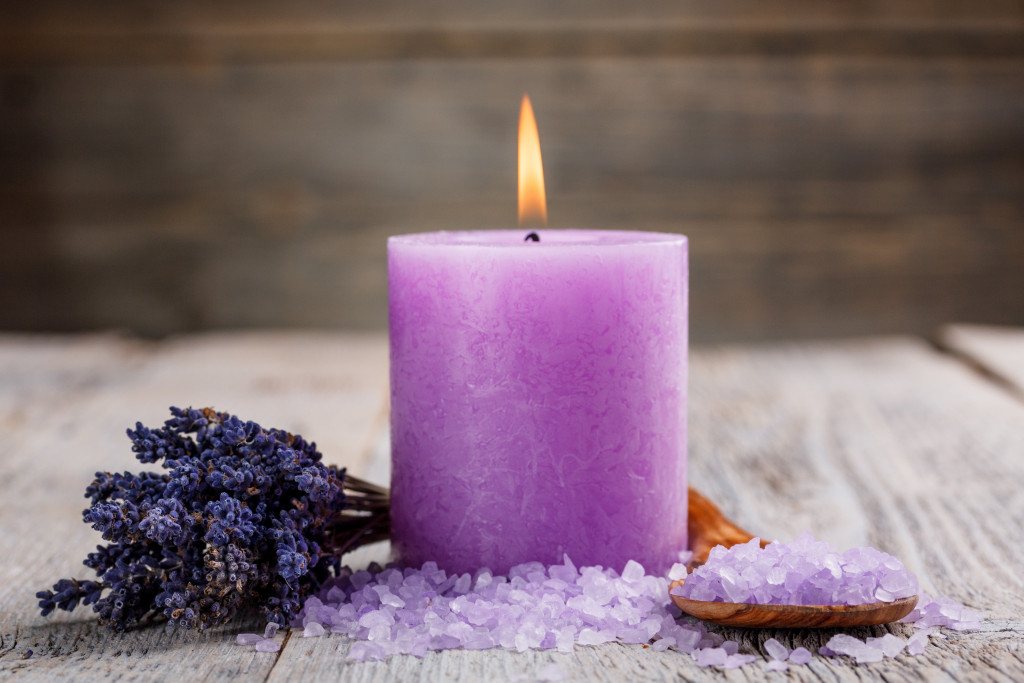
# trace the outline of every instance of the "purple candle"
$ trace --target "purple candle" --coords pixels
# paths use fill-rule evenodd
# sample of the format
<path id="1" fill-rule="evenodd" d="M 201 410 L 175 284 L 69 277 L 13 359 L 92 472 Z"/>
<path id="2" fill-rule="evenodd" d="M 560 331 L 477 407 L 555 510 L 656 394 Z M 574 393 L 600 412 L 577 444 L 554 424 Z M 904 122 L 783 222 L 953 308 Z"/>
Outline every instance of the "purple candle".
<path id="1" fill-rule="evenodd" d="M 581 566 L 599 564 L 621 571 L 627 559 L 639 560 L 650 572 L 665 572 L 686 544 L 687 239 L 682 235 L 635 232 L 542 230 L 539 241 L 524 241 L 525 231 L 428 233 L 393 237 L 388 240 L 390 329 L 392 462 L 392 539 L 399 560 L 415 566 L 432 559 L 448 571 L 463 572 L 486 566 L 500 573 L 524 561 L 560 562 L 564 553 Z"/>

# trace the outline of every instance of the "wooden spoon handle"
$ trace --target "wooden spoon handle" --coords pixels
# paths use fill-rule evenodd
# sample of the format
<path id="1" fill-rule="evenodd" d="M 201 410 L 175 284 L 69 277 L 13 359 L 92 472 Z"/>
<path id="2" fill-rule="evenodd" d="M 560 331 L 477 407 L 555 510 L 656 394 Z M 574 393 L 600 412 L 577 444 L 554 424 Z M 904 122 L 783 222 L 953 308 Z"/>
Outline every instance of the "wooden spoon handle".
<path id="1" fill-rule="evenodd" d="M 688 530 L 689 546 L 694 555 L 687 567 L 691 570 L 704 564 L 707 560 L 711 549 L 718 545 L 729 547 L 738 544 L 749 542 L 754 536 L 725 517 L 717 506 L 693 488 L 688 488 Z M 761 547 L 767 546 L 767 541 L 761 539 Z"/>

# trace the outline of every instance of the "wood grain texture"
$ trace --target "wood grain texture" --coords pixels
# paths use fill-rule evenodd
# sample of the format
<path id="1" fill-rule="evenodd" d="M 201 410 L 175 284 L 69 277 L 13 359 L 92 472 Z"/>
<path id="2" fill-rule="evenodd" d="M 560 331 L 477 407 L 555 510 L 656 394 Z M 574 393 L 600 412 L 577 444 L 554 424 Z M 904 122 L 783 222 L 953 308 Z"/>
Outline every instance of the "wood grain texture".
<path id="1" fill-rule="evenodd" d="M 1001 384 L 1024 401 L 1024 332 L 1019 328 L 972 325 L 951 325 L 941 331 L 938 341 L 942 347 L 960 355 L 993 380 Z"/>
<path id="2" fill-rule="evenodd" d="M 672 602 L 685 613 L 712 624 L 748 628 L 792 629 L 824 628 L 845 629 L 854 627 L 877 626 L 899 621 L 908 615 L 918 603 L 918 596 L 912 596 L 885 603 L 872 603 L 856 605 L 792 605 L 715 602 L 695 600 L 672 594 Z M 683 578 L 670 583 L 670 592 L 686 583 Z"/>
<path id="3" fill-rule="evenodd" d="M 266 424 L 286 427 L 314 439 L 335 463 L 358 468 L 380 420 L 386 386 L 386 345 L 379 336 L 268 333 L 254 336 L 215 335 L 154 345 L 113 336 L 77 338 L 0 337 L 0 422 L 5 428 L 0 460 L 0 678 L 22 680 L 265 680 L 277 658 L 232 645 L 235 632 L 263 630 L 257 619 L 251 617 L 202 635 L 165 632 L 161 624 L 131 634 L 115 634 L 97 626 L 88 610 L 39 618 L 33 594 L 61 577 L 88 575 L 79 562 L 101 540 L 80 521 L 84 489 L 96 470 L 138 469 L 123 431 L 138 419 L 154 425 L 166 418 L 168 405 L 214 405 Z"/>
<path id="4" fill-rule="evenodd" d="M 928 333 L 949 319 L 1024 324 L 1024 244 L 1019 236 L 1024 210 L 1024 59 L 898 59 L 867 56 L 761 57 L 755 55 L 713 58 L 418 59 L 359 62 L 228 63 L 0 68 L 0 217 L 6 245 L 0 253 L 0 328 L 59 330 L 119 328 L 154 336 L 201 329 L 280 326 L 384 329 L 386 309 L 385 242 L 387 235 L 428 230 L 512 228 L 515 220 L 515 115 L 520 93 L 530 91 L 541 127 L 552 227 L 635 228 L 687 233 L 691 238 L 693 339 L 702 342 L 893 332 Z"/>
<path id="5" fill-rule="evenodd" d="M 750 0 L 723 0 L 719 2 L 645 0 L 625 4 L 608 0 L 568 0 L 555 6 L 539 0 L 510 3 L 481 3 L 468 0 L 410 3 L 406 0 L 384 0 L 372 3 L 339 3 L 322 0 L 300 0 L 284 5 L 267 0 L 222 2 L 212 5 L 196 0 L 187 0 L 168 6 L 153 2 L 127 3 L 122 0 L 97 0 L 87 8 L 70 0 L 11 0 L 0 7 L 0 30 L 20 35 L 95 38 L 131 34 L 151 36 L 192 36 L 193 42 L 217 42 L 248 34 L 264 36 L 355 34 L 376 30 L 453 34 L 499 28 L 512 32 L 523 29 L 570 29 L 580 33 L 601 29 L 629 30 L 671 26 L 738 32 L 747 29 L 785 31 L 871 30 L 876 32 L 914 30 L 920 34 L 986 31 L 991 34 L 1024 28 L 1024 10 L 1014 0 L 994 0 L 972 7 L 935 0 L 905 0 L 899 4 L 851 3 L 824 5 L 808 0 L 785 0 L 768 4 Z"/>
<path id="6" fill-rule="evenodd" d="M 339 636 L 305 639 L 292 632 L 279 656 L 234 645 L 235 632 L 257 630 L 256 622 L 242 622 L 200 637 L 166 633 L 158 626 L 125 636 L 98 629 L 85 612 L 42 619 L 36 615 L 32 593 L 56 578 L 75 573 L 77 563 L 98 539 L 79 519 L 81 490 L 96 468 L 134 468 L 122 431 L 132 420 L 160 421 L 168 403 L 211 403 L 267 423 L 291 427 L 317 440 L 330 459 L 386 479 L 386 428 L 380 420 L 385 401 L 386 347 L 383 338 L 332 334 L 272 333 L 184 337 L 163 343 L 146 343 L 115 336 L 76 338 L 0 337 L 0 420 L 5 434 L 0 470 L 0 676 L 25 681 L 123 679 L 427 681 L 532 680 L 546 664 L 557 663 L 569 681 L 775 680 L 757 665 L 729 673 L 699 669 L 689 657 L 632 646 L 579 647 L 572 653 L 448 652 L 360 665 L 344 659 L 350 643 Z M 1024 674 L 1020 640 L 1024 633 L 1024 590 L 1018 569 L 1024 562 L 1018 531 L 1024 524 L 1024 466 L 1017 448 L 1024 438 L 1024 405 L 959 361 L 915 340 L 898 338 L 695 350 L 691 357 L 691 480 L 741 525 L 768 538 L 792 538 L 805 528 L 840 546 L 870 544 L 900 556 L 926 586 L 988 613 L 982 631 L 934 640 L 924 656 L 861 666 L 818 658 L 788 675 L 797 681 L 1019 680 Z M 740 641 L 744 651 L 760 653 L 767 637 L 816 650 L 833 632 L 719 629 L 720 634 Z M 852 630 L 855 635 L 910 634 L 907 625 Z M 387 553 L 377 546 L 355 562 Z"/>
<path id="7" fill-rule="evenodd" d="M 729 547 L 748 542 L 754 538 L 753 534 L 741 528 L 721 512 L 720 508 L 690 485 L 687 497 L 688 504 L 687 517 L 687 537 L 692 557 L 687 566 L 689 572 L 706 563 L 712 549 L 717 546 Z M 761 539 L 761 547 L 765 547 L 769 541 Z"/>

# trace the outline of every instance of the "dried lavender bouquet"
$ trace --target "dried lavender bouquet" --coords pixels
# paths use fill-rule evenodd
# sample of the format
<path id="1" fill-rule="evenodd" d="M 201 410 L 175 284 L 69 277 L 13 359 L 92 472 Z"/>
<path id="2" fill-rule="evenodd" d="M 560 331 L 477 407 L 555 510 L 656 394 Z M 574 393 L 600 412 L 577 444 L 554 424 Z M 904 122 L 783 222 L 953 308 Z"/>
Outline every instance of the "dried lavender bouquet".
<path id="1" fill-rule="evenodd" d="M 268 621 L 283 625 L 301 608 L 304 598 L 340 569 L 340 555 L 358 546 L 386 538 L 389 532 L 388 491 L 324 463 L 314 444 L 285 431 L 267 428 L 212 409 L 171 408 L 172 417 L 161 428 L 150 429 L 139 423 L 127 433 L 140 463 L 160 463 L 165 472 L 117 473 L 99 472 L 85 492 L 92 505 L 83 512 L 83 520 L 101 533 L 107 543 L 88 555 L 83 564 L 96 572 L 98 580 L 63 579 L 37 595 L 43 616 L 58 608 L 70 611 L 80 604 L 91 605 L 100 622 L 116 630 L 128 630 L 145 621 L 163 617 L 174 626 L 202 629 L 226 622 L 243 606 L 257 607 Z"/>

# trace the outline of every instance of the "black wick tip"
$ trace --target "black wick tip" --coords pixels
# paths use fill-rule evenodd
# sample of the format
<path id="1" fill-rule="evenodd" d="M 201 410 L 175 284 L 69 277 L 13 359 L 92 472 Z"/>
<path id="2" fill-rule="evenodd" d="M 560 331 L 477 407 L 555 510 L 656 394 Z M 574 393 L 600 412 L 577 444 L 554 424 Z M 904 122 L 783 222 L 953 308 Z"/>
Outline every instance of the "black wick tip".
<path id="1" fill-rule="evenodd" d="M 525 237 L 524 241 L 528 241 L 539 242 L 541 237 L 535 232 L 531 232 Z"/>

